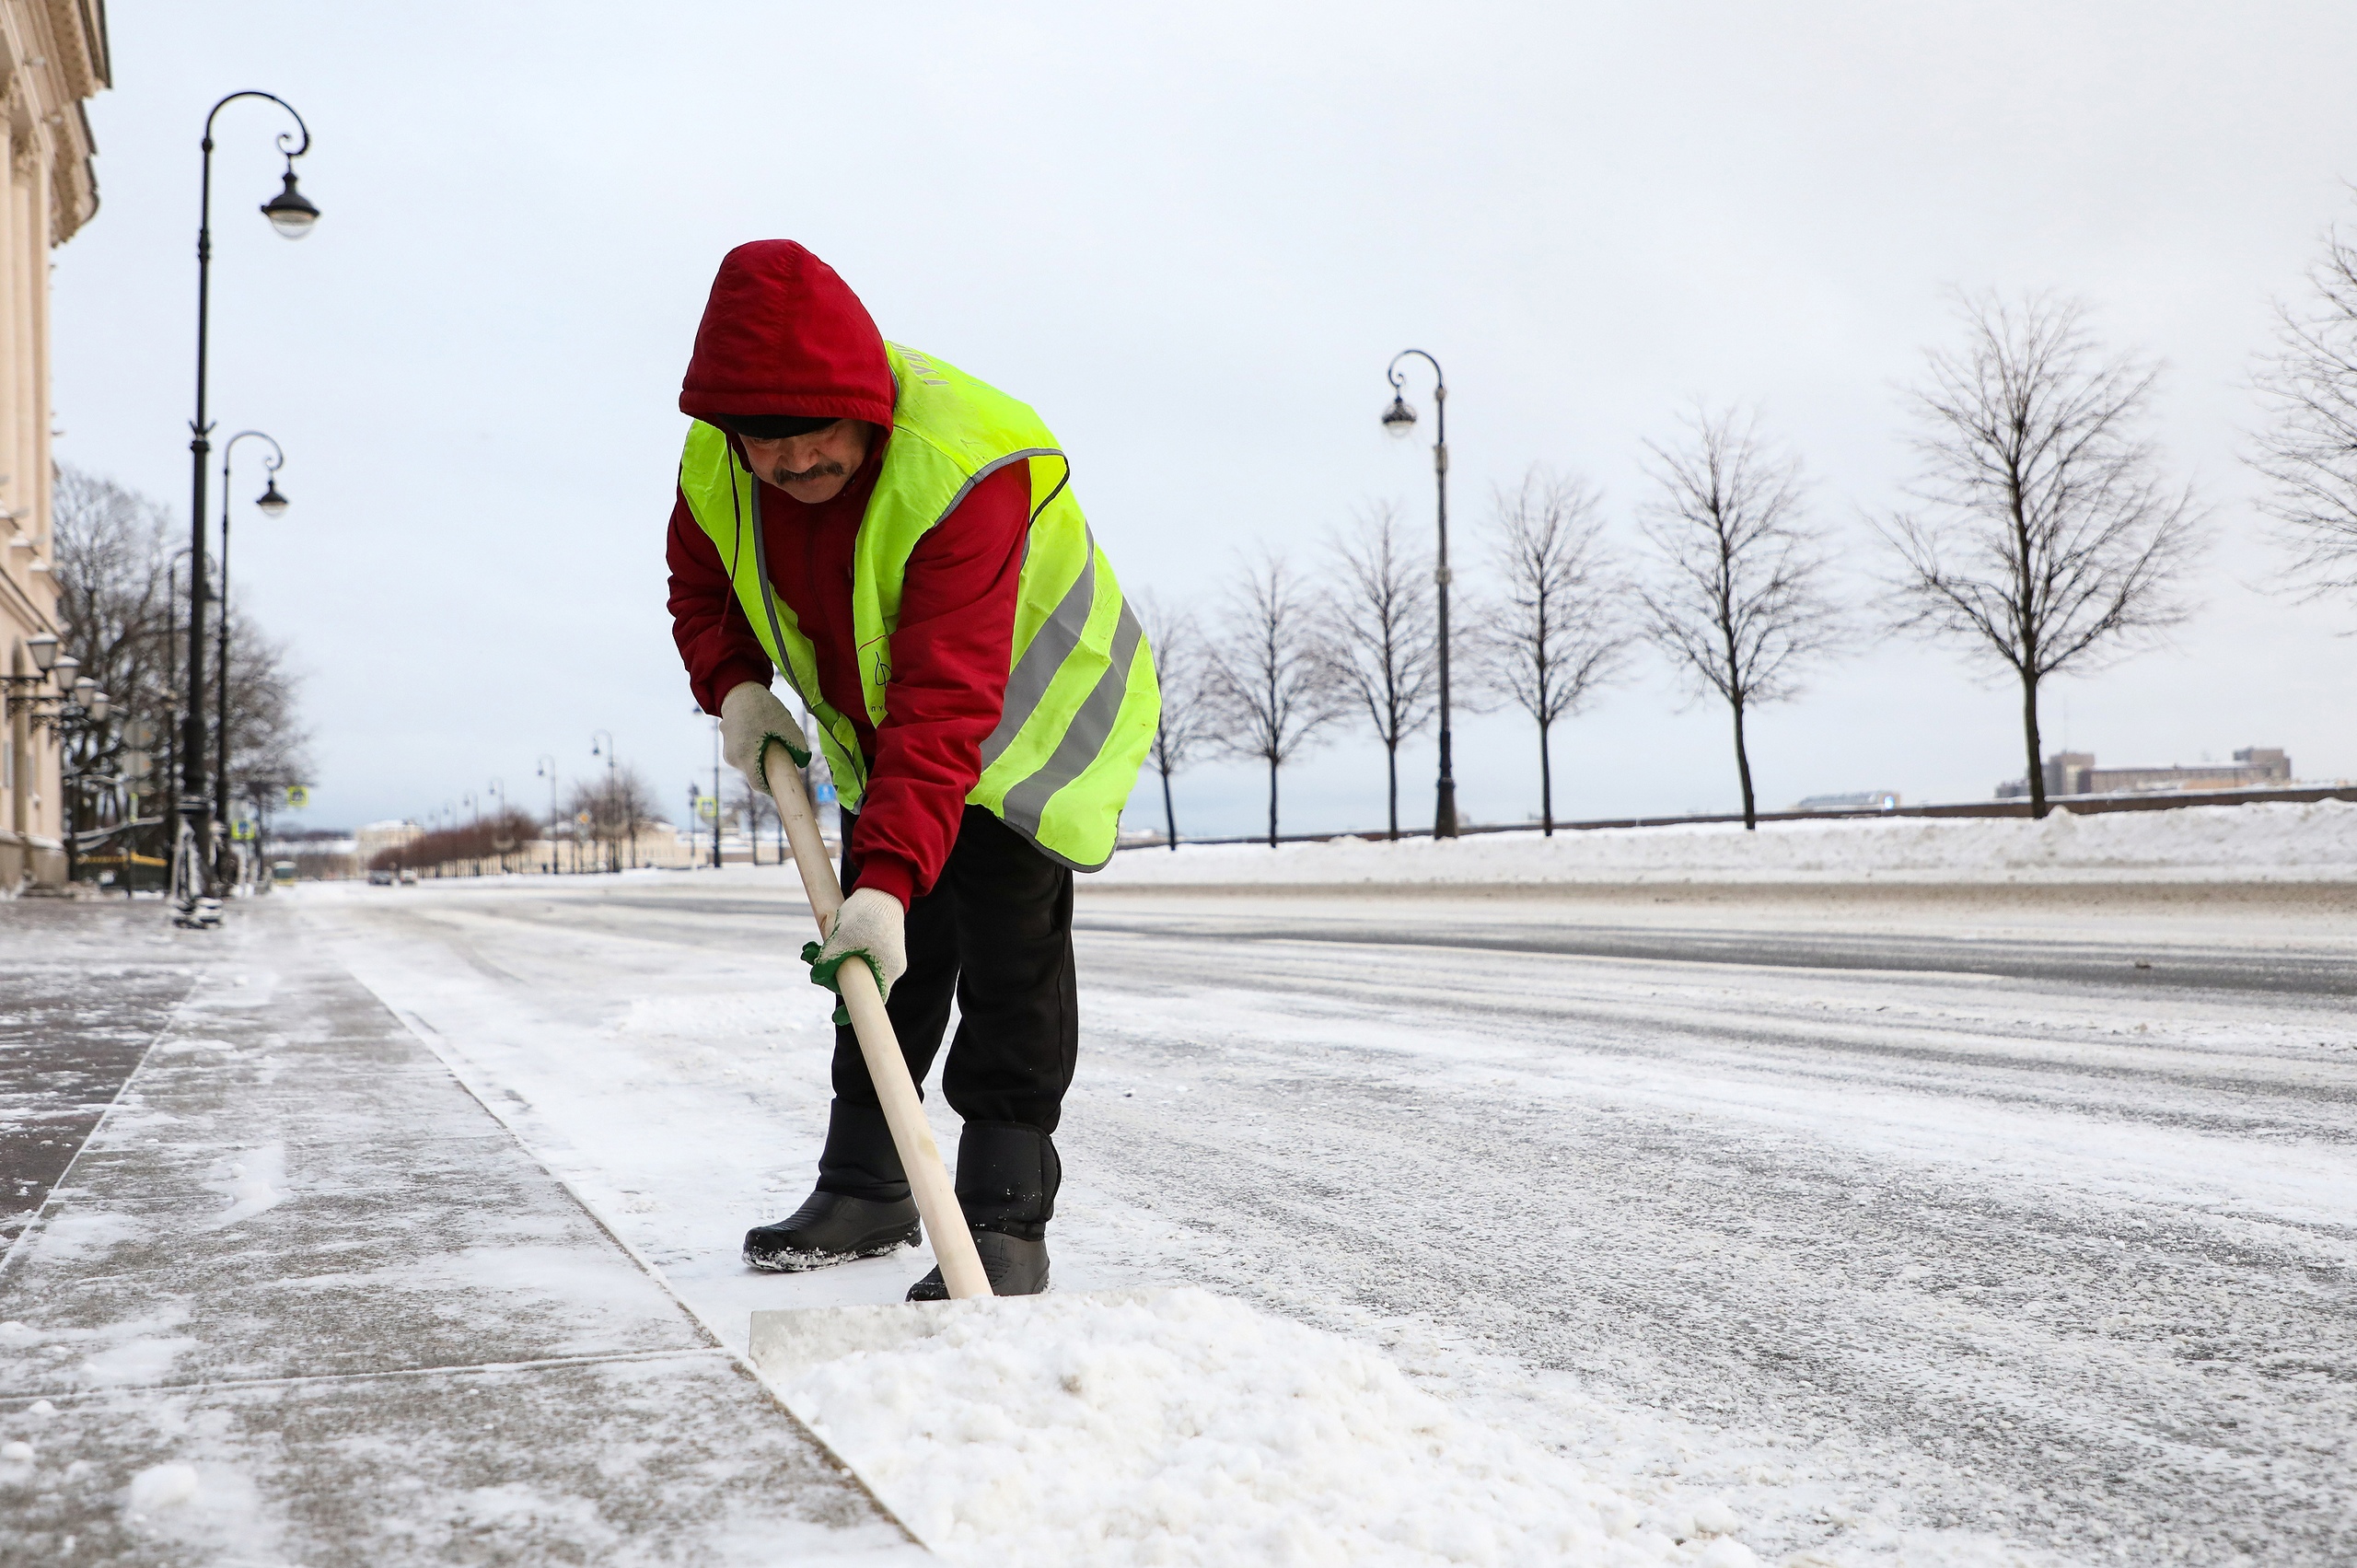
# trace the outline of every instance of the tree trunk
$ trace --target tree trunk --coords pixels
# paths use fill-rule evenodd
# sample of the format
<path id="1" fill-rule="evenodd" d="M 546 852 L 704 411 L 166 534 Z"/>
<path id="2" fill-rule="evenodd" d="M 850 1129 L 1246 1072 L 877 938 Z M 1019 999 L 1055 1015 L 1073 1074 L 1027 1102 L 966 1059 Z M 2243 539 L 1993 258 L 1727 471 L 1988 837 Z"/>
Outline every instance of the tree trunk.
<path id="1" fill-rule="evenodd" d="M 1279 765 L 1277 761 L 1272 755 L 1270 760 L 1270 785 L 1268 828 L 1268 843 L 1272 850 L 1277 847 L 1278 836 L 1278 778 Z"/>
<path id="2" fill-rule="evenodd" d="M 1161 771 L 1161 781 L 1166 810 L 1166 827 L 1169 850 L 1175 854 L 1178 847 L 1175 826 L 1175 812 L 1173 807 L 1169 772 L 1166 769 Z"/>
<path id="3" fill-rule="evenodd" d="M 1542 820 L 1544 836 L 1552 836 L 1554 826 L 1551 809 L 1551 764 L 1549 741 L 1550 726 L 1542 721 L 1538 726 L 1542 794 Z"/>
<path id="4" fill-rule="evenodd" d="M 1387 741 L 1387 750 L 1388 816 L 1388 840 L 1395 842 L 1399 838 L 1399 819 L 1397 769 L 1397 737 Z"/>
<path id="5" fill-rule="evenodd" d="M 2044 774 L 2040 757 L 2041 746 L 2038 704 L 2038 683 L 2036 678 L 2026 673 L 2023 678 L 2025 738 L 2027 764 L 2026 778 L 2033 819 L 2042 819 L 2049 812 Z"/>
<path id="6" fill-rule="evenodd" d="M 1739 702 L 1731 704 L 1736 753 L 1742 796 L 1744 825 L 1747 832 L 1756 830 L 1756 809 L 1752 776 L 1748 762 L 1745 728 L 1745 709 Z"/>

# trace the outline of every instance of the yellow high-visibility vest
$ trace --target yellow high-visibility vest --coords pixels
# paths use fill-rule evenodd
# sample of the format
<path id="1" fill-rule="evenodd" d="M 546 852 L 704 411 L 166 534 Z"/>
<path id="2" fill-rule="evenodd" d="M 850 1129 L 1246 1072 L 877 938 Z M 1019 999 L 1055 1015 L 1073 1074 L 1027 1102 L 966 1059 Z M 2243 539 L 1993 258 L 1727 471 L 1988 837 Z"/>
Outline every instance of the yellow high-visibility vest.
<path id="1" fill-rule="evenodd" d="M 885 345 L 897 389 L 892 433 L 853 547 L 853 609 L 861 692 L 870 725 L 881 726 L 888 711 L 891 651 L 907 564 L 915 547 L 985 477 L 1016 461 L 1028 465 L 1033 500 L 1002 715 L 981 749 L 982 771 L 967 802 L 985 807 L 1055 860 L 1079 870 L 1097 870 L 1111 857 L 1120 815 L 1159 723 L 1160 697 L 1150 647 L 1070 489 L 1068 459 L 1031 408 L 938 360 L 893 343 Z M 714 542 L 758 639 L 812 713 L 842 805 L 856 809 L 868 776 L 853 725 L 820 691 L 814 646 L 769 581 L 757 483 L 715 425 L 692 424 L 681 460 L 679 484 L 698 524 Z"/>

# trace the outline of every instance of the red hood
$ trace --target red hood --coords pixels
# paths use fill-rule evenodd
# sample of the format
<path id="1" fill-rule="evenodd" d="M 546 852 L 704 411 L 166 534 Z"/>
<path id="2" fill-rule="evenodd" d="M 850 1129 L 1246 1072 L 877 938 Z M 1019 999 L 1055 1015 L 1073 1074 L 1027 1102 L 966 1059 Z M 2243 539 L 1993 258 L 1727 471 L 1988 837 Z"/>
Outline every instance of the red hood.
<path id="1" fill-rule="evenodd" d="M 888 428 L 892 424 L 895 390 L 880 334 L 861 301 L 832 269 L 795 241 L 778 239 L 746 243 L 726 253 L 714 282 L 679 397 L 679 410 L 691 416 L 753 414 L 863 419 Z"/>

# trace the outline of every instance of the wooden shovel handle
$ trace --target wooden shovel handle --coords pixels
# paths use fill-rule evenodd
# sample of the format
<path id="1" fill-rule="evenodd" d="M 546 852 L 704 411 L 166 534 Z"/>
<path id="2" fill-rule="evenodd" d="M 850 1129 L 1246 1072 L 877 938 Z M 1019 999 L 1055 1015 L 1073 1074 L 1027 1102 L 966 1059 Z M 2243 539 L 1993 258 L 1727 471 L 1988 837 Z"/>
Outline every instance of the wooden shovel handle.
<path id="1" fill-rule="evenodd" d="M 864 961 L 842 963 L 835 978 L 950 1296 L 961 1300 L 993 1294 L 903 1056 L 875 976 Z M 788 754 L 784 767 L 772 767 L 772 749 L 782 754 L 783 744 L 772 741 L 763 749 L 762 764 L 822 939 L 830 935 L 843 899 L 836 870 L 826 848 L 800 772 Z"/>

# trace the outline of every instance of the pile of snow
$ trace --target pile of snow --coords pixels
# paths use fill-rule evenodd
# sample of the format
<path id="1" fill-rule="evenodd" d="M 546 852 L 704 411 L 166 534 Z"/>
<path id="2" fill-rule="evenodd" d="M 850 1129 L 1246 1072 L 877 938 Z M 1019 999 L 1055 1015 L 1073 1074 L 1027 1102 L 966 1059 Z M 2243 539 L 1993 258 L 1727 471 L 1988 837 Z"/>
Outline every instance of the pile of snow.
<path id="1" fill-rule="evenodd" d="M 1749 1568 L 1758 1559 L 1730 1534 L 1741 1520 L 1715 1502 L 1685 1521 L 1686 1541 L 1645 1525 L 1639 1503 L 1572 1462 L 1512 1434 L 1471 1422 L 1412 1386 L 1379 1351 L 1280 1320 L 1195 1289 L 1129 1301 L 1075 1296 L 963 1303 L 942 1331 L 900 1349 L 858 1353 L 807 1369 L 782 1384 L 783 1397 L 924 1541 L 952 1561 L 997 1563 L 1396 1565 L 1574 1563 Z"/>
<path id="2" fill-rule="evenodd" d="M 129 1490 L 129 1505 L 135 1514 L 149 1514 L 198 1500 L 202 1492 L 200 1478 L 193 1467 L 181 1463 L 165 1463 L 145 1469 L 133 1479 Z"/>
<path id="3" fill-rule="evenodd" d="M 1842 881 L 1878 877 L 1931 881 L 2155 879 L 2357 879 L 2357 803 L 2329 800 L 2074 814 L 2058 809 L 2046 819 L 1867 818 L 1763 823 L 1755 832 L 1719 823 L 1557 832 L 1551 839 L 1532 831 L 1393 842 L 1347 838 L 1312 844 L 1197 846 L 1125 851 L 1091 881 L 1096 887 L 1237 884 L 1511 884 L 1655 881 Z"/>

